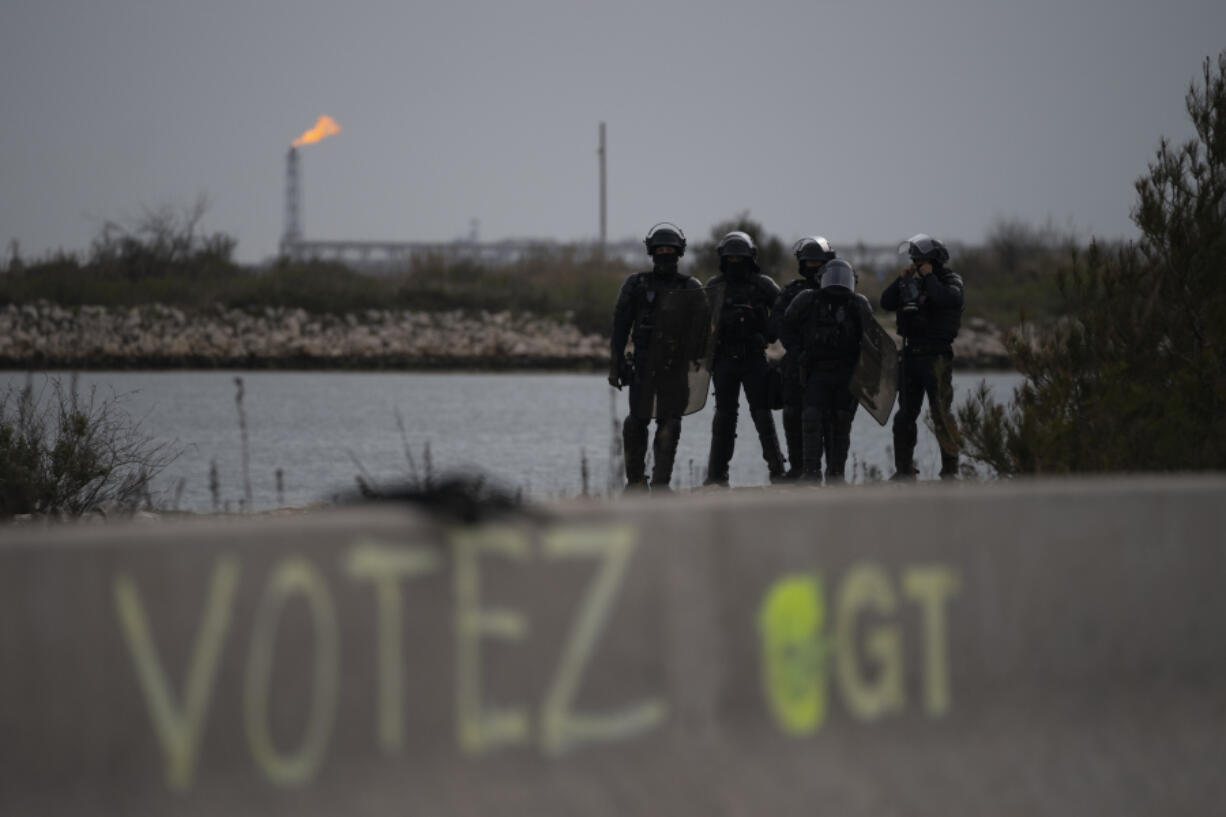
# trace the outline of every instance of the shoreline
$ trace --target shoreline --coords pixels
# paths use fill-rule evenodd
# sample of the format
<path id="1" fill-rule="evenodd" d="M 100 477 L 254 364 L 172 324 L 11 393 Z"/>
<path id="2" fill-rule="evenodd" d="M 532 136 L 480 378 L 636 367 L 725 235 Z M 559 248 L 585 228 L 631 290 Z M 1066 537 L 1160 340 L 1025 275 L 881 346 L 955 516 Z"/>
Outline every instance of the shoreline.
<path id="1" fill-rule="evenodd" d="M 301 309 L 267 308 L 257 312 L 215 308 L 192 313 L 158 303 L 118 310 L 93 305 L 69 309 L 46 302 L 0 307 L 0 370 L 144 370 L 199 371 L 236 370 L 411 372 L 604 372 L 609 363 L 609 339 L 600 333 L 585 333 L 572 323 L 539 317 L 530 313 L 384 310 L 338 315 L 308 313 Z M 967 318 L 954 345 L 954 369 L 966 371 L 1008 370 L 1012 368 L 998 329 L 979 318 Z M 783 352 L 777 343 L 767 350 L 768 357 L 778 357 Z"/>
<path id="2" fill-rule="evenodd" d="M 607 371 L 608 359 L 593 357 L 581 359 L 554 357 L 516 356 L 479 358 L 438 355 L 413 358 L 329 357 L 308 358 L 295 356 L 221 359 L 200 356 L 139 358 L 119 356 L 84 359 L 63 359 L 29 358 L 21 360 L 0 356 L 0 371 L 149 371 L 172 372 L 245 371 L 408 373 L 595 373 Z"/>
<path id="3" fill-rule="evenodd" d="M 84 363 L 80 360 L 66 361 L 15 360 L 0 357 L 0 372 L 180 372 L 308 372 L 363 373 L 512 374 L 604 374 L 608 366 L 607 359 L 593 359 L 586 362 L 509 359 L 493 359 L 485 361 L 472 361 L 468 359 L 436 359 L 424 361 L 372 361 L 365 359 L 348 365 L 333 358 L 304 361 L 298 360 L 288 362 L 276 359 L 219 361 L 214 360 L 200 365 L 153 360 L 116 359 Z M 1008 360 L 968 361 L 955 356 L 953 368 L 954 372 L 1006 373 L 1017 372 Z"/>

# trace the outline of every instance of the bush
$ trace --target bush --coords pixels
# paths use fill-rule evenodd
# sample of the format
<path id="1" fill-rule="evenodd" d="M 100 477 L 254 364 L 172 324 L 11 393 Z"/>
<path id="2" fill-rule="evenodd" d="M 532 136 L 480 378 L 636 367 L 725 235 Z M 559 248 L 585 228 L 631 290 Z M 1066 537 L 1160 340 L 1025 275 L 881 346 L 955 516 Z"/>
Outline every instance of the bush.
<path id="1" fill-rule="evenodd" d="M 0 267 L 0 305 L 34 303 L 44 300 L 68 307 L 93 305 L 117 309 L 156 303 L 189 311 L 237 308 L 258 312 L 268 308 L 301 308 L 311 313 L 337 315 L 374 309 L 446 310 L 531 312 L 561 321 L 572 321 L 585 332 L 608 333 L 617 292 L 628 275 L 649 265 L 646 255 L 628 263 L 619 258 L 603 258 L 589 247 L 542 246 L 511 263 L 494 265 L 440 254 L 416 256 L 400 268 L 377 275 L 361 272 L 337 260 L 293 260 L 283 257 L 267 268 L 246 268 L 232 262 L 233 239 L 223 234 L 205 235 L 197 227 L 205 204 L 200 199 L 193 208 L 151 210 L 131 228 L 107 222 L 86 258 L 60 252 L 39 260 L 23 260 L 15 243 L 10 245 L 8 264 Z M 1058 312 L 1059 299 L 1054 272 L 1056 257 L 1065 258 L 1071 239 L 1048 227 L 1034 228 L 1016 222 L 1001 222 L 983 248 L 970 248 L 955 258 L 955 267 L 965 273 L 974 290 L 967 311 L 1007 327 L 1024 311 L 1028 317 L 1046 319 Z M 755 237 L 761 269 L 782 284 L 796 275 L 790 248 L 745 212 L 711 227 L 708 238 L 692 242 L 683 268 L 705 282 L 719 270 L 715 247 L 722 235 L 737 228 Z M 862 268 L 859 290 L 875 301 L 885 282 Z"/>
<path id="2" fill-rule="evenodd" d="M 168 268 L 192 271 L 197 277 L 233 270 L 232 256 L 236 245 L 235 239 L 225 234 L 202 235 L 198 233 L 200 222 L 208 208 L 207 198 L 201 194 L 191 206 L 179 210 L 167 205 L 145 212 L 143 218 L 130 228 L 114 222 L 107 222 L 93 242 L 89 264 L 102 277 L 136 282 L 164 275 Z"/>
<path id="3" fill-rule="evenodd" d="M 967 275 L 973 290 L 969 310 L 999 326 L 1009 327 L 1030 321 L 1049 322 L 1060 314 L 1064 307 L 1057 283 L 1058 271 L 1079 248 L 1079 243 L 1072 231 L 1062 232 L 1049 223 L 1039 228 L 1019 221 L 999 220 L 990 229 L 983 246 L 965 248 L 955 259 L 954 267 Z"/>
<path id="4" fill-rule="evenodd" d="M 1220 469 L 1226 465 L 1226 296 L 1220 277 L 1222 258 L 1226 257 L 1226 50 L 1218 57 L 1216 73 L 1205 60 L 1203 88 L 1192 85 L 1185 100 L 1198 137 L 1175 149 L 1163 139 L 1147 174 L 1136 182 L 1139 199 L 1132 216 L 1143 236 L 1137 243 L 1107 250 L 1095 244 L 1059 271 L 1057 280 L 1067 316 L 1039 339 L 1019 332 L 1009 341 L 1014 363 L 1026 379 L 1009 407 L 997 404 L 982 390 L 958 409 L 968 457 L 984 461 L 1003 474 L 1100 471 Z"/>
<path id="5" fill-rule="evenodd" d="M 731 219 L 714 225 L 708 233 L 709 240 L 692 248 L 698 266 L 692 273 L 702 280 L 707 280 L 719 271 L 717 245 L 722 237 L 732 231 L 746 232 L 754 241 L 758 250 L 756 260 L 762 272 L 777 279 L 781 276 L 786 280 L 791 277 L 787 274 L 795 269 L 787 247 L 780 238 L 767 232 L 761 223 L 752 219 L 748 210 L 739 213 Z"/>
<path id="6" fill-rule="evenodd" d="M 487 267 L 472 261 L 446 261 L 440 258 L 415 259 L 407 273 L 386 279 L 386 283 L 394 288 L 392 296 L 382 305 L 421 310 L 446 310 L 451 309 L 526 312 L 573 322 L 583 331 L 607 333 L 611 327 L 613 308 L 621 285 L 634 268 L 617 259 L 605 259 L 570 248 L 555 251 L 543 249 L 508 265 Z"/>
<path id="7" fill-rule="evenodd" d="M 50 394 L 36 394 L 30 377 L 19 391 L 10 387 L 0 398 L 0 517 L 31 513 L 79 515 L 101 505 L 114 503 L 130 511 L 149 498 L 150 481 L 178 456 L 167 444 L 153 441 L 142 434 L 137 423 L 119 408 L 119 398 L 99 399 L 93 388 L 83 400 L 74 375 L 67 387 L 58 377 L 49 380 Z"/>

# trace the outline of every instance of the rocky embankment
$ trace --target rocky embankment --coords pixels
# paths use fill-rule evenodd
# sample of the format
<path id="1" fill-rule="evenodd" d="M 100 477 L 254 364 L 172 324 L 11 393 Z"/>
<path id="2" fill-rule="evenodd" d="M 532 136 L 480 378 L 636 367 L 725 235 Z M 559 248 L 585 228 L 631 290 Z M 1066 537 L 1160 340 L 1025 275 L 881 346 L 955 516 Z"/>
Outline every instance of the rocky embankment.
<path id="1" fill-rule="evenodd" d="M 981 318 L 973 317 L 965 320 L 957 338 L 954 343 L 955 359 L 954 368 L 987 369 L 1010 369 L 1012 365 L 1003 341 L 1003 335 L 997 327 Z"/>
<path id="2" fill-rule="evenodd" d="M 300 309 L 269 308 L 259 312 L 213 309 L 195 313 L 156 304 L 117 310 L 95 306 L 68 308 L 44 302 L 0 308 L 0 368 L 321 368 L 388 369 L 600 369 L 608 364 L 608 338 L 581 332 L 577 327 L 524 314 L 371 310 L 339 316 L 310 314 Z M 957 366 L 977 368 L 1004 368 L 1009 363 L 998 333 L 986 322 L 970 319 L 956 343 Z"/>
<path id="3" fill-rule="evenodd" d="M 609 342 L 597 334 L 584 334 L 572 325 L 506 312 L 465 315 L 459 312 L 430 313 L 398 310 L 371 310 L 342 316 L 310 314 L 300 309 L 269 308 L 259 312 L 215 309 L 194 313 L 156 304 L 119 310 L 88 306 L 72 309 L 43 303 L 0 309 L 0 365 L 93 368 L 449 368 L 591 368 L 606 365 Z"/>

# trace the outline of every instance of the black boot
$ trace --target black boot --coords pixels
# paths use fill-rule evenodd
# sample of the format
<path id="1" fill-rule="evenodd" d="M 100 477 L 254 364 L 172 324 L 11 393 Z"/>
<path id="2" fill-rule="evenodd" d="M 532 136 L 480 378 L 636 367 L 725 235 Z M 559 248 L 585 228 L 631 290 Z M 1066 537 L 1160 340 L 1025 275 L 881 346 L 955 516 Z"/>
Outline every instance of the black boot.
<path id="1" fill-rule="evenodd" d="M 727 486 L 729 479 L 728 474 L 729 464 L 733 454 L 736 436 L 735 431 L 737 417 L 735 413 L 723 412 L 717 409 L 712 422 L 712 437 L 707 468 L 707 475 L 703 485 L 718 485 Z"/>
<path id="2" fill-rule="evenodd" d="M 913 426 L 909 429 L 901 427 L 897 422 L 893 429 L 895 472 L 891 479 L 897 481 L 914 480 L 917 472 L 913 465 L 913 453 L 917 438 L 917 431 Z"/>
<path id="3" fill-rule="evenodd" d="M 803 481 L 820 484 L 822 475 L 822 459 L 824 443 L 823 423 L 820 413 L 815 410 L 805 410 L 802 420 L 803 454 Z"/>
<path id="4" fill-rule="evenodd" d="M 627 482 L 626 490 L 640 490 L 648 488 L 645 473 L 645 462 L 648 439 L 648 429 L 646 421 L 638 420 L 632 415 L 628 415 L 623 424 L 623 452 Z"/>
<path id="5" fill-rule="evenodd" d="M 850 434 L 853 415 L 846 412 L 836 412 L 827 437 L 827 484 L 841 484 L 845 482 L 845 468 L 850 446 Z"/>
<path id="6" fill-rule="evenodd" d="M 785 406 L 782 412 L 782 418 L 787 450 L 788 468 L 785 477 L 791 480 L 799 479 L 803 473 L 803 437 L 801 408 L 792 406 Z"/>
<path id="7" fill-rule="evenodd" d="M 757 431 L 762 448 L 763 458 L 768 467 L 768 474 L 771 482 L 779 481 L 784 476 L 784 461 L 773 419 L 773 413 L 767 408 L 751 412 L 751 418 Z"/>
<path id="8" fill-rule="evenodd" d="M 650 489 L 654 492 L 669 492 L 672 472 L 681 430 L 681 418 L 657 419 L 656 429 L 653 445 L 653 470 Z"/>
<path id="9" fill-rule="evenodd" d="M 941 456 L 942 465 L 939 475 L 942 480 L 952 480 L 957 478 L 959 471 L 959 458 L 957 453 L 948 454 L 942 449 Z"/>

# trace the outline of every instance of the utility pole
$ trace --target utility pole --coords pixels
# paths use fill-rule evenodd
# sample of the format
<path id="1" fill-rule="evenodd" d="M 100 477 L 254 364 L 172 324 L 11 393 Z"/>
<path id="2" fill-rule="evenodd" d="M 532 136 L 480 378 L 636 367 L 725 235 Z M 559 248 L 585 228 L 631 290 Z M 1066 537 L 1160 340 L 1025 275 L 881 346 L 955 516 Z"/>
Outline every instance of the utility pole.
<path id="1" fill-rule="evenodd" d="M 607 224 L 606 217 L 607 213 L 606 196 L 606 125 L 602 120 L 599 125 L 599 145 L 598 149 L 599 165 L 599 234 L 600 240 L 599 247 L 602 258 L 605 250 L 607 238 Z"/>

